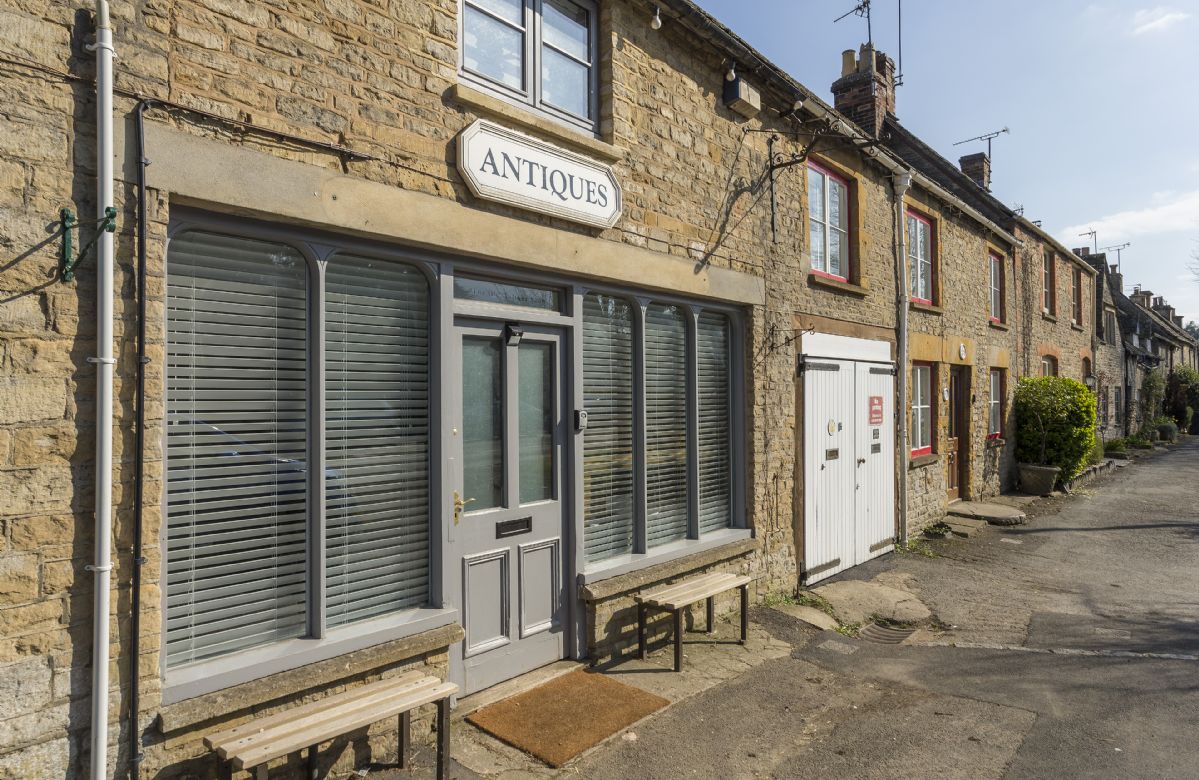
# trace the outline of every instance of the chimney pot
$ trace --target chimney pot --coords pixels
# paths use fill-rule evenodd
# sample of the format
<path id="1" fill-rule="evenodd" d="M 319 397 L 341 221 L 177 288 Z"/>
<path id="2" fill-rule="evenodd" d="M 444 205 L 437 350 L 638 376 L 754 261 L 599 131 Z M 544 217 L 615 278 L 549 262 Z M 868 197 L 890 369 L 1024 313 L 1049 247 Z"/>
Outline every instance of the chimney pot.
<path id="1" fill-rule="evenodd" d="M 853 49 L 847 49 L 842 52 L 842 62 L 841 77 L 848 76 L 857 69 L 856 54 Z"/>
<path id="2" fill-rule="evenodd" d="M 990 191 L 991 171 L 990 159 L 986 153 L 980 152 L 961 157 L 958 161 L 962 172 L 984 190 Z"/>

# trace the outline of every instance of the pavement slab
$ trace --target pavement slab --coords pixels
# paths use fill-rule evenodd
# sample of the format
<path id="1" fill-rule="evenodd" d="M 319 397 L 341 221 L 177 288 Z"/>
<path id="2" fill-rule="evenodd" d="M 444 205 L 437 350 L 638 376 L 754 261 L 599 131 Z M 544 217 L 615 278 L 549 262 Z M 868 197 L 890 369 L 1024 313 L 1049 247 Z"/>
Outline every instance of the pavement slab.
<path id="1" fill-rule="evenodd" d="M 827 601 L 842 624 L 862 624 L 877 618 L 903 623 L 916 623 L 930 619 L 932 612 L 911 592 L 876 582 L 853 580 L 843 580 L 816 587 L 812 591 Z"/>
<path id="2" fill-rule="evenodd" d="M 1024 524 L 1027 520 L 1026 513 L 1012 506 L 998 503 L 965 501 L 959 501 L 950 505 L 948 512 L 950 516 L 984 521 L 990 524 L 1003 526 Z"/>
<path id="3" fill-rule="evenodd" d="M 781 604 L 772 608 L 776 610 L 822 630 L 836 630 L 840 625 L 837 620 L 817 608 L 794 604 Z"/>

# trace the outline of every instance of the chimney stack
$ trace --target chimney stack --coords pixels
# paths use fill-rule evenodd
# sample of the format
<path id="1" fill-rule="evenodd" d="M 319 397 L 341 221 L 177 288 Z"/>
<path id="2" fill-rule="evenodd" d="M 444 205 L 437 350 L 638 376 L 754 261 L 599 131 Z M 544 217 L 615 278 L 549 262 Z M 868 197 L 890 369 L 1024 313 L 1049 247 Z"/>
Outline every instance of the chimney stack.
<path id="1" fill-rule="evenodd" d="M 1112 264 L 1109 270 L 1109 274 L 1113 290 L 1119 293 L 1123 294 L 1123 285 L 1122 274 L 1118 269 L 1118 264 Z"/>
<path id="2" fill-rule="evenodd" d="M 1183 321 L 1184 319 L 1182 315 L 1178 315 L 1174 314 L 1172 318 L 1175 325 L 1179 327 L 1183 327 Z"/>
<path id="3" fill-rule="evenodd" d="M 895 115 L 895 63 L 886 55 L 867 44 L 863 44 L 856 60 L 852 49 L 842 53 L 842 76 L 833 83 L 831 88 L 834 98 L 834 107 L 860 127 L 866 134 L 879 139 L 884 118 L 889 114 Z"/>
<path id="4" fill-rule="evenodd" d="M 989 192 L 991 179 L 991 165 L 988 155 L 982 152 L 962 156 L 959 161 L 961 171 L 981 188 Z"/>
<path id="5" fill-rule="evenodd" d="M 1081 258 L 1089 257 L 1091 251 L 1089 247 L 1078 247 L 1071 250 L 1077 256 Z"/>
<path id="6" fill-rule="evenodd" d="M 1151 291 L 1141 289 L 1138 287 L 1134 289 L 1134 293 L 1130 296 L 1134 303 L 1146 309 L 1151 309 L 1152 294 Z"/>

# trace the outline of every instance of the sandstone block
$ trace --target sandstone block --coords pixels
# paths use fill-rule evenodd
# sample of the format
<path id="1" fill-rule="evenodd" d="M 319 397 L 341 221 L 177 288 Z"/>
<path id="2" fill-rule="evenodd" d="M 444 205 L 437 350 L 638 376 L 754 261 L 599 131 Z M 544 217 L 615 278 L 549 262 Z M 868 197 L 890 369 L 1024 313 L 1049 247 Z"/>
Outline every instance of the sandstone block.
<path id="1" fill-rule="evenodd" d="M 36 598 L 38 594 L 38 563 L 37 556 L 32 554 L 8 554 L 0 556 L 0 603 L 14 604 L 29 601 Z"/>
<path id="2" fill-rule="evenodd" d="M 66 383 L 60 379 L 26 378 L 0 378 L 0 424 L 23 423 L 62 418 L 66 408 Z"/>
<path id="3" fill-rule="evenodd" d="M 30 712 L 48 705 L 52 698 L 52 671 L 45 658 L 32 658 L 0 667 L 0 721 Z"/>
<path id="4" fill-rule="evenodd" d="M 12 636 L 50 630 L 60 627 L 63 614 L 63 604 L 61 600 L 49 600 L 16 607 L 0 608 L 0 636 Z"/>
<path id="5" fill-rule="evenodd" d="M 76 518 L 70 515 L 50 515 L 46 516 L 31 516 L 16 518 L 9 521 L 13 549 L 31 551 L 42 550 L 52 545 L 68 545 L 73 541 L 88 543 L 91 537 L 90 526 L 81 522 L 83 532 L 76 538 Z"/>

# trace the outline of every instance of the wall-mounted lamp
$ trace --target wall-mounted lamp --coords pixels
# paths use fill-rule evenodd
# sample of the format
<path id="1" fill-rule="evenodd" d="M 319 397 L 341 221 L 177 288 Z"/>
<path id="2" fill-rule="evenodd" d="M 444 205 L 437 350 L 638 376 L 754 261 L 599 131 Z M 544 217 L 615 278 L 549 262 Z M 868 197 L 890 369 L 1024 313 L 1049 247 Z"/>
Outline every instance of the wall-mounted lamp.
<path id="1" fill-rule="evenodd" d="M 505 341 L 508 346 L 519 346 L 524 333 L 523 329 L 518 323 L 507 323 L 505 326 Z"/>
<path id="2" fill-rule="evenodd" d="M 1089 389 L 1094 390 L 1097 384 L 1097 380 L 1094 374 L 1084 377 L 1084 383 Z"/>
<path id="3" fill-rule="evenodd" d="M 650 23 L 651 30 L 660 30 L 662 26 L 662 20 L 660 14 L 660 8 L 656 6 L 655 11 Z"/>
<path id="4" fill-rule="evenodd" d="M 725 75 L 725 80 L 729 82 L 734 82 L 737 78 L 736 67 L 736 63 L 732 62 L 728 70 Z"/>

